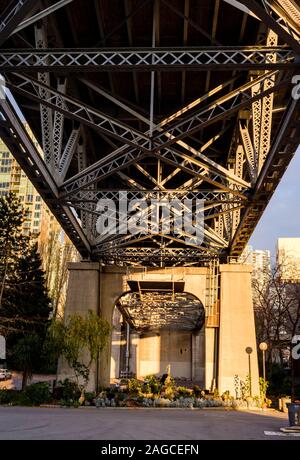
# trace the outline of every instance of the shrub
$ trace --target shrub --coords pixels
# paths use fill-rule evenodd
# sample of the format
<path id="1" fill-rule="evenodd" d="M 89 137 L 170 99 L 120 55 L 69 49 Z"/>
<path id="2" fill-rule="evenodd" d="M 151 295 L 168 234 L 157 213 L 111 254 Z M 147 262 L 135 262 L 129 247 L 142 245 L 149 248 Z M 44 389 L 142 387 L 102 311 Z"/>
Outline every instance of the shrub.
<path id="1" fill-rule="evenodd" d="M 194 385 L 193 390 L 194 394 L 196 398 L 200 398 L 201 396 L 201 391 L 202 391 L 200 387 L 198 385 Z"/>
<path id="2" fill-rule="evenodd" d="M 65 400 L 62 399 L 60 403 L 61 407 L 72 407 L 77 408 L 81 405 L 80 404 L 76 399 L 75 401 L 71 399 Z"/>
<path id="3" fill-rule="evenodd" d="M 25 388 L 23 395 L 25 395 L 25 396 L 24 400 L 25 402 L 27 397 L 29 402 L 34 405 L 38 405 L 48 403 L 52 400 L 52 397 L 50 392 L 49 385 L 47 382 L 41 382 L 39 383 L 35 383 L 30 385 Z M 22 395 L 21 398 L 22 400 Z"/>
<path id="4" fill-rule="evenodd" d="M 107 387 L 107 389 L 106 387 L 104 391 L 106 394 L 106 398 L 109 399 L 109 400 L 114 399 L 116 393 L 116 389 L 112 387 Z"/>
<path id="5" fill-rule="evenodd" d="M 149 383 L 144 383 L 142 386 L 142 392 L 145 394 L 150 394 L 152 392 L 151 385 L 150 387 Z"/>
<path id="6" fill-rule="evenodd" d="M 3 404 L 11 404 L 18 399 L 18 392 L 15 390 L 0 390 L 0 405 Z"/>
<path id="7" fill-rule="evenodd" d="M 21 406 L 29 406 L 33 405 L 28 395 L 23 392 L 15 390 L 0 390 L 0 405 L 2 404 L 6 404 L 14 406 L 20 405 Z"/>
<path id="8" fill-rule="evenodd" d="M 61 395 L 61 399 L 66 400 L 74 400 L 79 399 L 81 393 L 76 383 L 77 382 L 72 381 L 68 379 L 63 380 L 65 381 L 60 381 L 58 387 L 61 387 L 62 389 Z"/>
<path id="9" fill-rule="evenodd" d="M 215 388 L 213 393 L 213 397 L 215 398 L 219 398 L 220 397 L 219 390 L 216 388 Z"/>
<path id="10" fill-rule="evenodd" d="M 19 392 L 16 399 L 12 402 L 12 405 L 28 406 L 32 406 L 33 403 L 29 397 L 25 392 Z"/>
<path id="11" fill-rule="evenodd" d="M 151 390 L 153 394 L 159 394 L 161 389 L 161 385 L 157 382 L 154 382 L 150 384 Z"/>
<path id="12" fill-rule="evenodd" d="M 179 386 L 178 388 L 177 386 L 177 392 L 180 397 L 187 397 L 191 396 L 192 390 L 189 389 L 183 386 Z"/>
<path id="13" fill-rule="evenodd" d="M 231 394 L 230 396 L 230 392 L 229 390 L 225 390 L 227 391 L 223 392 L 222 396 L 221 396 L 223 400 L 232 399 Z"/>
<path id="14" fill-rule="evenodd" d="M 153 383 L 157 383 L 158 381 L 157 377 L 153 374 L 149 375 L 148 374 L 145 378 L 145 382 L 149 383 L 151 385 Z"/>
<path id="15" fill-rule="evenodd" d="M 167 386 L 169 387 L 166 387 L 164 392 L 165 398 L 170 399 L 168 400 L 173 400 L 174 398 L 174 388 L 170 387 L 172 386 Z"/>
<path id="16" fill-rule="evenodd" d="M 85 400 L 91 403 L 92 403 L 96 396 L 97 395 L 93 392 L 85 392 Z"/>
<path id="17" fill-rule="evenodd" d="M 128 381 L 128 387 L 129 393 L 133 393 L 134 394 L 138 393 L 141 389 L 141 385 L 138 381 L 137 379 L 133 378 Z"/>
<path id="18" fill-rule="evenodd" d="M 159 379 L 153 374 L 154 375 L 149 375 L 145 377 L 145 383 L 149 385 L 150 385 L 151 391 L 148 393 L 158 394 L 160 393 L 162 386 Z"/>

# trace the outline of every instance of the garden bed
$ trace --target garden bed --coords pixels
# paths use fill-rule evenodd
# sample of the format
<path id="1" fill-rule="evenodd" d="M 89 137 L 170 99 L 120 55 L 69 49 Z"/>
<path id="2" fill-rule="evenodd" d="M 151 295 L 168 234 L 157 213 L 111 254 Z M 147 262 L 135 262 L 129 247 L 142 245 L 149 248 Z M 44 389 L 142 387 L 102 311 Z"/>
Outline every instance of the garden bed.
<path id="1" fill-rule="evenodd" d="M 142 381 L 135 379 L 123 379 L 117 384 L 100 390 L 97 394 L 92 392 L 83 392 L 76 383 L 67 379 L 59 383 L 51 392 L 48 382 L 36 383 L 28 386 L 23 393 L 13 390 L 0 390 L 0 404 L 13 406 L 17 405 L 24 406 L 38 406 L 50 408 L 65 407 L 71 407 L 122 408 L 195 409 L 255 410 L 267 409 L 267 399 L 255 398 L 244 395 L 238 398 L 231 395 L 228 391 L 220 395 L 217 389 L 212 394 L 195 385 L 191 388 L 176 385 L 174 379 L 165 375 L 159 379 L 155 376 L 149 376 Z"/>

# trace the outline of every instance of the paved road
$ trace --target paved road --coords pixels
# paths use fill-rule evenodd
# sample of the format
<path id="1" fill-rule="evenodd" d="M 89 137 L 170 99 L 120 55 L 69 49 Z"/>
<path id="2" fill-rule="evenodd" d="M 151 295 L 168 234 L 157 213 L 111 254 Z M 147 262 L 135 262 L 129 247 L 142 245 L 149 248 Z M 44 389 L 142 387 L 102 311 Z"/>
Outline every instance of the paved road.
<path id="1" fill-rule="evenodd" d="M 279 432 L 280 427 L 288 426 L 286 415 L 278 412 L 253 413 L 237 411 L 208 410 L 144 409 L 105 409 L 87 408 L 73 409 L 43 408 L 0 407 L 0 440 L 43 440 L 47 439 L 88 440 L 156 440 L 160 439 L 167 440 L 244 439 L 296 439 L 300 441 L 300 437 L 280 437 L 265 435 L 264 431 Z"/>

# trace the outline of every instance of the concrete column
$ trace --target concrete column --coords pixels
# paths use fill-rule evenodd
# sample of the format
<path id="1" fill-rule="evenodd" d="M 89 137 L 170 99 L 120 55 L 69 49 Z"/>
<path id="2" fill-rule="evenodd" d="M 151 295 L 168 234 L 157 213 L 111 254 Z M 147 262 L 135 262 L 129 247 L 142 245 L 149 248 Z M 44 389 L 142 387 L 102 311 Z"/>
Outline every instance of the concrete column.
<path id="1" fill-rule="evenodd" d="M 201 332 L 197 332 L 196 334 L 192 334 L 192 380 L 202 388 L 204 387 L 205 363 L 205 334 L 203 329 Z"/>
<path id="2" fill-rule="evenodd" d="M 214 378 L 215 354 L 215 332 L 214 328 L 205 327 L 205 389 L 210 390 L 210 391 L 214 389 L 215 382 Z"/>
<path id="3" fill-rule="evenodd" d="M 131 372 L 136 375 L 137 378 L 139 378 L 139 333 L 135 332 L 136 331 L 131 331 L 130 353 L 129 368 L 130 372 Z"/>
<path id="4" fill-rule="evenodd" d="M 218 366 L 218 388 L 220 393 L 229 390 L 231 395 L 235 395 L 234 386 L 234 376 L 238 375 L 241 380 L 245 381 L 246 377 L 249 373 L 249 367 L 248 356 L 245 350 L 247 347 L 251 347 L 253 351 L 251 355 L 251 363 L 252 396 L 259 396 L 259 380 L 256 341 L 254 315 L 252 299 L 251 278 L 252 266 L 239 264 L 227 264 L 220 266 L 220 286 L 221 290 L 220 305 L 219 355 Z"/>
<path id="5" fill-rule="evenodd" d="M 111 379 L 118 379 L 120 375 L 121 359 L 121 353 L 122 339 L 123 339 L 122 335 L 122 331 L 121 314 L 118 309 L 114 310 L 112 326 L 113 325 L 112 337 L 111 360 L 111 366 L 110 375 Z"/>
<path id="6" fill-rule="evenodd" d="M 112 324 L 113 313 L 116 302 L 118 298 L 124 291 L 124 272 L 126 275 L 126 271 L 118 268 L 119 267 L 110 267 L 108 268 L 104 267 L 100 273 L 100 314 L 102 318 L 107 320 L 109 324 Z M 110 337 L 106 348 L 100 353 L 99 374 L 99 378 L 98 385 L 102 387 L 108 387 L 110 384 L 111 356 L 112 344 L 112 337 Z"/>
<path id="7" fill-rule="evenodd" d="M 65 310 L 65 318 L 73 314 L 79 314 L 83 316 L 90 310 L 98 314 L 100 310 L 99 299 L 99 263 L 84 262 L 68 263 L 69 277 Z M 65 361 L 61 360 L 58 367 L 58 379 L 63 380 L 66 378 L 74 379 L 74 372 L 69 367 Z M 95 389 L 97 376 L 96 363 L 91 366 L 90 373 L 90 381 L 88 387 L 88 391 L 91 391 Z"/>

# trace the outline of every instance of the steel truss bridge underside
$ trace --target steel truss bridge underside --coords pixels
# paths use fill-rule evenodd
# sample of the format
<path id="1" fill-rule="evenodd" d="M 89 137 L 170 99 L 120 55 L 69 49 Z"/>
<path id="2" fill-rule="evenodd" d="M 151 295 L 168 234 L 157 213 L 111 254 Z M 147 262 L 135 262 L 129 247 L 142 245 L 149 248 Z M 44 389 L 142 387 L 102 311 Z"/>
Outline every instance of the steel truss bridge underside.
<path id="1" fill-rule="evenodd" d="M 299 144 L 300 90 L 296 88 L 300 71 L 300 6 L 297 0 L 122 0 L 115 2 L 108 0 L 12 1 L 0 0 L 0 72 L 26 119 L 27 126 L 9 97 L 1 98 L 0 135 L 79 251 L 83 258 L 115 264 L 152 266 L 199 265 L 212 259 L 226 260 L 241 254 Z M 197 242 L 185 226 L 178 228 L 177 223 L 193 200 L 201 200 L 203 241 Z M 135 212 L 126 213 L 120 205 L 125 196 L 129 202 L 135 201 L 139 219 L 134 234 L 124 231 Z M 104 211 L 99 206 L 100 200 L 106 200 L 105 214 L 115 222 L 115 232 L 98 231 L 97 223 Z M 170 210 L 171 225 L 167 232 L 160 205 L 173 200 L 180 204 Z M 149 223 L 153 208 L 158 218 L 158 225 L 141 228 L 138 223 Z"/>

